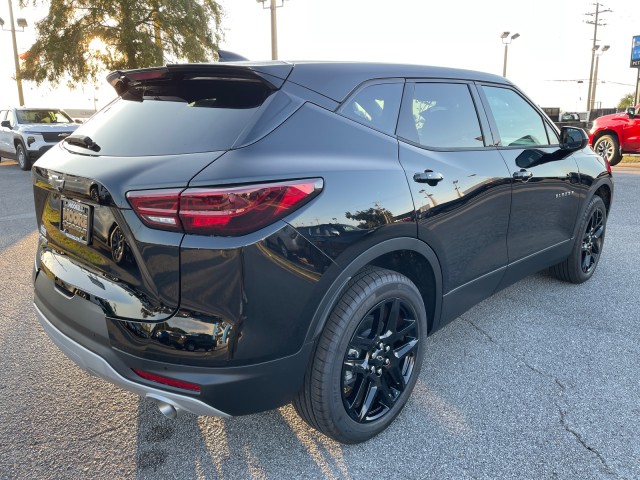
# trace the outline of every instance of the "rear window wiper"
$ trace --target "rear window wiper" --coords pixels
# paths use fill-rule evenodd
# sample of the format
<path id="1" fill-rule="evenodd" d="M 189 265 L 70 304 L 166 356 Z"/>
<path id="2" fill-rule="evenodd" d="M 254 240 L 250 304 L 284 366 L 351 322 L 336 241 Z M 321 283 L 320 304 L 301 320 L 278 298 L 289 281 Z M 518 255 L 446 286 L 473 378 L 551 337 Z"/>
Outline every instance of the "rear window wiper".
<path id="1" fill-rule="evenodd" d="M 90 137 L 82 135 L 71 135 L 62 140 L 70 144 L 82 147 L 97 152 L 101 150 L 100 146 L 95 143 Z"/>

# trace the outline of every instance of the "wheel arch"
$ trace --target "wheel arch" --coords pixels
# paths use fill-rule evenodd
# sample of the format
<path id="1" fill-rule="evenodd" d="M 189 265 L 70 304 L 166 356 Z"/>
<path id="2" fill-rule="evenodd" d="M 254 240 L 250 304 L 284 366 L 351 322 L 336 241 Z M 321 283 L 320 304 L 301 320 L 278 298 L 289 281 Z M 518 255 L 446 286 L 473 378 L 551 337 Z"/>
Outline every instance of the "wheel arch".
<path id="1" fill-rule="evenodd" d="M 25 149 L 26 151 L 26 144 L 22 136 L 20 135 L 14 134 L 13 140 L 14 146 L 14 147 L 18 148 L 17 147 L 20 143 Z"/>
<path id="2" fill-rule="evenodd" d="M 608 217 L 612 203 L 613 191 L 613 185 L 611 181 L 608 177 L 605 177 L 596 182 L 589 190 L 583 203 L 580 207 L 578 219 L 574 227 L 573 238 L 575 239 L 579 234 L 578 229 L 579 231 L 580 222 L 579 220 L 587 208 L 593 197 L 598 196 L 602 199 L 605 205 L 607 216 Z"/>
<path id="3" fill-rule="evenodd" d="M 613 194 L 611 186 L 606 182 L 602 182 L 590 197 L 597 196 L 601 197 L 605 205 L 608 217 L 610 211 L 612 199 L 612 194 Z"/>
<path id="4" fill-rule="evenodd" d="M 620 143 L 620 137 L 617 131 L 609 128 L 606 128 L 595 133 L 593 137 L 592 145 L 596 146 L 595 145 L 595 144 L 602 136 L 606 135 L 610 135 L 615 136 L 619 143 Z"/>
<path id="5" fill-rule="evenodd" d="M 346 266 L 340 272 L 324 295 L 316 310 L 311 322 L 307 335 L 306 342 L 315 341 L 322 331 L 335 305 L 348 286 L 350 279 L 367 266 L 375 266 L 395 271 L 404 275 L 412 281 L 421 293 L 427 314 L 428 332 L 431 332 L 440 315 L 442 306 L 442 276 L 440 264 L 434 251 L 425 243 L 415 238 L 403 237 L 384 241 L 368 249 L 353 260 Z"/>

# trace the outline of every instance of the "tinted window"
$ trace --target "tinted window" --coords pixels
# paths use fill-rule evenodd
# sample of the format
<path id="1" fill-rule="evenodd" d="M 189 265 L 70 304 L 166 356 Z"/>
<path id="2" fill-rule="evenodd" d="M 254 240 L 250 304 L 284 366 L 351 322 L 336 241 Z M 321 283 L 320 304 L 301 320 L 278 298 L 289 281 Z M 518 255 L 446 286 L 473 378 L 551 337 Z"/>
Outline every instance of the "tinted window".
<path id="1" fill-rule="evenodd" d="M 484 146 L 482 135 L 474 104 L 467 85 L 463 84 L 429 83 L 416 84 L 413 96 L 403 109 L 399 133 L 404 137 L 425 147 L 444 148 L 468 148 Z"/>
<path id="2" fill-rule="evenodd" d="M 394 134 L 402 95 L 403 84 L 399 83 L 386 83 L 369 86 L 361 90 L 349 100 L 345 104 L 341 109 L 341 113 L 354 120 L 390 134 Z"/>
<path id="3" fill-rule="evenodd" d="M 534 108 L 513 90 L 503 88 L 482 86 L 497 126 L 501 146 L 516 146 L 549 145 L 543 119 Z"/>
<path id="4" fill-rule="evenodd" d="M 272 91 L 260 82 L 201 79 L 187 80 L 159 82 L 144 85 L 107 106 L 76 130 L 75 134 L 89 136 L 100 148 L 100 154 L 110 156 L 147 156 L 194 153 L 225 150 L 231 147 L 239 135 L 250 123 L 260 106 Z M 65 144 L 66 148 L 73 150 L 82 148 Z"/>

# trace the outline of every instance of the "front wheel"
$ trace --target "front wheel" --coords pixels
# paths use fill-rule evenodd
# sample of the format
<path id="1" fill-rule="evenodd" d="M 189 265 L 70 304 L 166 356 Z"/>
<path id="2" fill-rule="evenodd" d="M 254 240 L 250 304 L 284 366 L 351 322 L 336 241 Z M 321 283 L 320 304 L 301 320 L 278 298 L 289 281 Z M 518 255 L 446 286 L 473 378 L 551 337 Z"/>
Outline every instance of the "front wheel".
<path id="1" fill-rule="evenodd" d="M 28 170 L 30 165 L 26 151 L 22 143 L 18 143 L 16 147 L 16 154 L 19 167 L 23 170 Z"/>
<path id="2" fill-rule="evenodd" d="M 605 204 L 600 197 L 594 196 L 590 201 L 583 215 L 576 239 L 571 254 L 564 261 L 550 268 L 551 274 L 561 280 L 573 283 L 583 283 L 592 276 L 598 264 L 604 245 L 607 215 Z"/>
<path id="3" fill-rule="evenodd" d="M 379 268 L 368 268 L 352 279 L 347 289 L 335 307 L 320 337 L 302 388 L 294 402 L 298 414 L 309 424 L 335 440 L 351 444 L 366 441 L 384 430 L 402 410 L 408 399 L 419 375 L 427 329 L 426 312 L 420 292 L 408 278 L 396 272 Z"/>
<path id="4" fill-rule="evenodd" d="M 620 151 L 618 139 L 613 135 L 603 135 L 594 143 L 594 151 L 599 155 L 607 160 L 611 166 L 615 166 L 621 161 L 622 157 Z"/>

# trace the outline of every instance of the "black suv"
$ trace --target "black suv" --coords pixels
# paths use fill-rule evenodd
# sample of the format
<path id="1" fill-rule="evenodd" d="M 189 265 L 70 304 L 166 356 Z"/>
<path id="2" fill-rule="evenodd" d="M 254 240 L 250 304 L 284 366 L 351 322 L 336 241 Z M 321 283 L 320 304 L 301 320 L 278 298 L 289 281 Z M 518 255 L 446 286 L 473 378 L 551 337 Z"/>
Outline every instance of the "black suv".
<path id="1" fill-rule="evenodd" d="M 585 131 L 567 126 L 560 131 L 524 94 L 503 77 L 455 69 L 381 64 L 250 62 L 174 66 L 112 73 L 108 78 L 120 97 L 42 157 L 32 169 L 39 238 L 34 275 L 36 312 L 46 332 L 65 353 L 86 370 L 154 401 L 171 418 L 186 410 L 197 415 L 244 415 L 291 403 L 309 424 L 342 443 L 362 442 L 382 431 L 402 410 L 418 378 L 426 337 L 495 292 L 547 266 L 560 279 L 581 284 L 593 275 L 602 251 L 613 188 L 609 165 L 588 147 Z"/>

